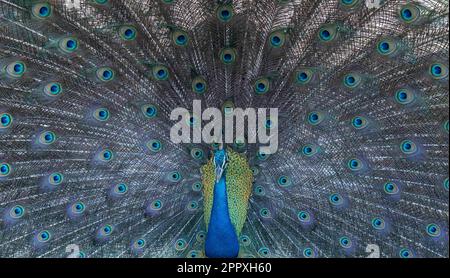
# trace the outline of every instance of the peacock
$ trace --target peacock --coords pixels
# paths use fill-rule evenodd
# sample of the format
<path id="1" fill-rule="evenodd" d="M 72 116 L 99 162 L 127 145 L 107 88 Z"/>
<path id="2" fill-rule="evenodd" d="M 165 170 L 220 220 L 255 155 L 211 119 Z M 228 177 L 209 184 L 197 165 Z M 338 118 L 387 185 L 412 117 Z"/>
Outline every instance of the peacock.
<path id="1" fill-rule="evenodd" d="M 443 0 L 24 0 L 0 0 L 0 257 L 153 258 L 289 258 L 379 257 L 386 258 L 448 257 L 449 199 L 449 51 L 448 24 L 449 2 Z M 275 152 L 262 151 L 262 142 L 251 142 L 252 134 L 246 130 L 243 140 L 204 142 L 173 142 L 170 132 L 175 123 L 170 113 L 179 107 L 186 109 L 185 126 L 194 129 L 208 121 L 193 114 L 193 101 L 201 101 L 202 108 L 215 108 L 226 115 L 240 108 L 275 108 L 279 117 L 267 117 L 260 132 L 276 131 L 279 144 Z"/>

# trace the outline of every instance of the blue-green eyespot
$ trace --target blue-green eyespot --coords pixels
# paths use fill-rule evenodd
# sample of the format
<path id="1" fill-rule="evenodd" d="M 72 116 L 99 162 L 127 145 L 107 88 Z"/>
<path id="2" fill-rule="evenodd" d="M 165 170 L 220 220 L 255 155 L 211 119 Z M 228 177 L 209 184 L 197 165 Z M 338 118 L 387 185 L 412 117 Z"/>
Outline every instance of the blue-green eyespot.
<path id="1" fill-rule="evenodd" d="M 49 145 L 55 142 L 57 138 L 56 134 L 54 132 L 50 131 L 45 131 L 40 134 L 38 138 L 39 143 L 45 145 Z"/>
<path id="2" fill-rule="evenodd" d="M 145 117 L 150 118 L 155 118 L 157 116 L 158 112 L 158 110 L 156 106 L 151 104 L 146 104 L 141 106 L 141 110 Z"/>
<path id="3" fill-rule="evenodd" d="M 368 126 L 368 122 L 366 118 L 362 116 L 355 116 L 351 121 L 352 126 L 356 129 L 359 130 L 366 128 Z"/>
<path id="4" fill-rule="evenodd" d="M 187 240 L 182 239 L 178 239 L 177 241 L 176 239 L 175 245 L 175 249 L 178 251 L 183 251 L 187 248 L 188 244 L 186 241 Z"/>
<path id="5" fill-rule="evenodd" d="M 107 121 L 110 117 L 110 113 L 108 109 L 106 108 L 97 108 L 93 113 L 94 118 L 99 121 L 102 122 L 103 122 Z"/>
<path id="6" fill-rule="evenodd" d="M 111 81 L 115 78 L 115 74 L 114 70 L 109 67 L 101 67 L 96 70 L 96 75 L 98 79 L 99 80 L 103 82 L 107 82 Z"/>
<path id="7" fill-rule="evenodd" d="M 48 178 L 50 184 L 53 185 L 60 185 L 64 181 L 64 177 L 63 174 L 59 173 L 52 173 Z"/>
<path id="8" fill-rule="evenodd" d="M 11 114 L 7 113 L 1 113 L 0 116 L 0 130 L 8 128 L 12 125 L 13 121 L 13 118 Z"/>
<path id="9" fill-rule="evenodd" d="M 236 55 L 236 50 L 233 48 L 225 48 L 221 50 L 219 56 L 221 61 L 226 65 L 230 65 L 234 63 L 236 59 L 237 53 Z"/>
<path id="10" fill-rule="evenodd" d="M 146 143 L 148 149 L 154 153 L 161 151 L 162 147 L 162 142 L 156 139 L 153 139 Z"/>
<path id="11" fill-rule="evenodd" d="M 276 30 L 269 35 L 269 42 L 271 47 L 275 48 L 279 48 L 283 47 L 286 41 L 286 30 Z"/>
<path id="12" fill-rule="evenodd" d="M 398 90 L 397 90 L 394 97 L 395 101 L 400 104 L 405 105 L 412 103 L 416 98 L 415 93 L 411 90 L 407 88 L 402 88 Z"/>
<path id="13" fill-rule="evenodd" d="M 23 217 L 25 213 L 25 208 L 23 206 L 17 205 L 10 209 L 9 214 L 13 219 L 18 219 Z"/>
<path id="14" fill-rule="evenodd" d="M 225 23 L 231 21 L 234 15 L 233 8 L 231 5 L 222 5 L 217 8 L 216 13 L 217 17 L 220 21 Z"/>
<path id="15" fill-rule="evenodd" d="M 0 177 L 6 177 L 10 174 L 12 170 L 11 166 L 7 163 L 3 162 L 4 163 L 0 163 Z"/>
<path id="16" fill-rule="evenodd" d="M 119 28 L 118 33 L 121 39 L 125 41 L 132 41 L 136 39 L 137 35 L 137 31 L 135 27 L 130 25 L 124 25 Z"/>
<path id="17" fill-rule="evenodd" d="M 51 82 L 47 84 L 46 84 L 44 88 L 44 94 L 51 97 L 55 97 L 61 94 L 63 90 L 61 84 L 57 82 Z"/>
<path id="18" fill-rule="evenodd" d="M 67 37 L 60 39 L 58 43 L 58 47 L 61 52 L 68 54 L 75 52 L 78 48 L 78 46 L 79 44 L 77 39 L 73 37 Z"/>
<path id="19" fill-rule="evenodd" d="M 192 82 L 192 88 L 193 92 L 197 93 L 198 94 L 202 94 L 206 92 L 207 90 L 207 83 L 205 79 L 203 77 L 199 76 L 195 78 L 194 78 Z"/>
<path id="20" fill-rule="evenodd" d="M 414 4 L 407 4 L 400 7 L 399 13 L 400 19 L 405 23 L 411 24 L 416 22 L 419 21 L 421 14 L 421 12 L 419 8 Z"/>
<path id="21" fill-rule="evenodd" d="M 437 80 L 441 80 L 447 78 L 449 75 L 449 71 L 447 66 L 441 63 L 432 63 L 429 68 L 429 73 L 432 78 Z"/>
<path id="22" fill-rule="evenodd" d="M 106 150 L 102 150 L 98 155 L 98 158 L 102 161 L 106 162 L 111 161 L 114 157 L 114 155 L 112 151 L 108 149 L 104 149 Z"/>
<path id="23" fill-rule="evenodd" d="M 318 34 L 320 41 L 327 43 L 334 41 L 337 38 L 338 34 L 338 26 L 335 24 L 325 24 L 319 29 Z"/>
<path id="24" fill-rule="evenodd" d="M 400 148 L 402 152 L 409 155 L 412 154 L 416 153 L 418 150 L 417 146 L 413 141 L 409 140 L 405 140 L 401 142 L 400 147 Z"/>
<path id="25" fill-rule="evenodd" d="M 32 10 L 31 11 L 33 16 L 38 19 L 46 19 L 52 16 L 53 9 L 51 5 L 48 3 L 45 2 L 41 3 L 37 3 L 32 6 Z"/>
<path id="26" fill-rule="evenodd" d="M 27 70 L 26 64 L 24 62 L 20 61 L 14 61 L 5 66 L 4 71 L 8 77 L 15 79 L 21 78 L 26 72 Z"/>
<path id="27" fill-rule="evenodd" d="M 256 94 L 261 95 L 266 94 L 270 89 L 270 82 L 268 78 L 261 78 L 257 80 L 256 80 L 254 84 L 254 89 Z"/>
<path id="28" fill-rule="evenodd" d="M 346 74 L 344 77 L 343 82 L 346 87 L 350 89 L 354 89 L 358 87 L 362 82 L 362 78 L 361 75 L 355 72 L 353 72 Z"/>
<path id="29" fill-rule="evenodd" d="M 178 29 L 177 29 L 173 31 L 171 35 L 172 36 L 172 40 L 175 45 L 178 46 L 184 47 L 184 46 L 188 45 L 190 39 L 189 35 L 185 31 Z"/>
<path id="30" fill-rule="evenodd" d="M 37 234 L 37 240 L 40 242 L 45 243 L 43 242 L 48 242 L 51 238 L 51 233 L 49 231 L 45 230 L 40 232 Z"/>
<path id="31" fill-rule="evenodd" d="M 152 75 L 154 79 L 160 81 L 164 81 L 168 79 L 170 75 L 169 70 L 166 66 L 162 65 L 156 65 L 152 67 Z"/>

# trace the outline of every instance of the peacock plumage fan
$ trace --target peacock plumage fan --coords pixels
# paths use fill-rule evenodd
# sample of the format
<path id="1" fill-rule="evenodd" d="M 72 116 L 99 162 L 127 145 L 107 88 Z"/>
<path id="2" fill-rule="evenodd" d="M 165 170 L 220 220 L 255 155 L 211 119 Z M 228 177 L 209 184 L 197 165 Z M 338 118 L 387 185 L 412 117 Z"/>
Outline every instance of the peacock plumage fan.
<path id="1" fill-rule="evenodd" d="M 444 0 L 398 1 L 330 0 L 243 0 L 223 1 L 201 0 L 0 0 L 0 257 L 368 257 L 448 257 L 448 193 L 449 119 L 448 22 L 449 2 Z M 194 100 L 201 100 L 204 107 L 216 107 L 229 112 L 231 108 L 278 107 L 279 119 L 266 121 L 266 128 L 278 128 L 279 148 L 275 154 L 260 152 L 258 145 L 239 141 L 229 144 L 207 143 L 178 144 L 170 141 L 171 111 L 178 107 L 191 107 Z M 189 126 L 202 121 L 190 115 Z"/>

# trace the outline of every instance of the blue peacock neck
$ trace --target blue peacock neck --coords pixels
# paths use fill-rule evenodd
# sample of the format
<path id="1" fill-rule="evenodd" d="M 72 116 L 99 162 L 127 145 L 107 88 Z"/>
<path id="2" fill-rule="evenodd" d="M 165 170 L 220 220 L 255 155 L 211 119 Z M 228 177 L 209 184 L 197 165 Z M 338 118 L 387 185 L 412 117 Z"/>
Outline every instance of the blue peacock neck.
<path id="1" fill-rule="evenodd" d="M 207 257 L 218 258 L 233 258 L 238 256 L 239 250 L 239 243 L 236 231 L 230 219 L 228 207 L 226 175 L 226 151 L 222 149 L 223 150 L 217 150 L 214 154 L 214 158 L 216 174 L 214 189 L 213 205 L 211 213 L 211 218 L 209 223 L 207 236 L 205 244 L 205 252 Z"/>

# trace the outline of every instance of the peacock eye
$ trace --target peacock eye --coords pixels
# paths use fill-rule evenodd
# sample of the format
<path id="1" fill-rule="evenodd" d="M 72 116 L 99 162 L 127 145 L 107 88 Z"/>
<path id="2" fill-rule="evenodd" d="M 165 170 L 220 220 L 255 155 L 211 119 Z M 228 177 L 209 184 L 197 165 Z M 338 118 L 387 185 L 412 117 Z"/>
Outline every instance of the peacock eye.
<path id="1" fill-rule="evenodd" d="M 361 76 L 357 73 L 352 72 L 345 75 L 343 81 L 345 86 L 350 89 L 354 89 L 358 87 L 362 82 L 362 80 Z"/>
<path id="2" fill-rule="evenodd" d="M 35 18 L 42 19 L 46 19 L 52 16 L 52 6 L 48 3 L 37 3 L 32 6 L 32 14 Z"/>
<path id="3" fill-rule="evenodd" d="M 263 247 L 258 250 L 258 255 L 261 257 L 266 258 L 270 256 L 270 251 L 267 247 Z"/>
<path id="4" fill-rule="evenodd" d="M 312 69 L 308 68 L 302 68 L 298 70 L 297 71 L 295 75 L 296 77 L 296 84 L 301 85 L 305 85 L 309 84 L 314 77 L 315 76 L 315 72 Z"/>
<path id="5" fill-rule="evenodd" d="M 194 182 L 196 183 L 192 184 L 192 190 L 196 192 L 198 192 L 202 190 L 202 183 L 200 182 Z"/>
<path id="6" fill-rule="evenodd" d="M 177 241 L 176 239 L 175 245 L 175 249 L 178 251 L 184 251 L 187 247 L 188 244 L 187 244 L 186 240 L 182 239 L 178 239 Z"/>
<path id="7" fill-rule="evenodd" d="M 257 80 L 256 80 L 254 84 L 254 89 L 257 95 L 262 95 L 268 92 L 270 88 L 270 82 L 268 78 L 261 78 Z"/>
<path id="8" fill-rule="evenodd" d="M 260 161 L 264 161 L 268 159 L 270 155 L 260 150 L 259 150 L 256 155 L 257 159 Z"/>
<path id="9" fill-rule="evenodd" d="M 160 210 L 163 206 L 163 202 L 160 200 L 156 200 L 152 202 L 151 205 L 151 209 L 154 210 Z"/>
<path id="10" fill-rule="evenodd" d="M 287 176 L 283 176 L 285 175 L 281 176 L 277 179 L 277 184 L 282 187 L 287 187 L 291 185 L 292 184 L 291 179 Z"/>
<path id="11" fill-rule="evenodd" d="M 182 179 L 182 175 L 177 171 L 173 171 L 168 174 L 168 178 L 170 182 L 178 182 Z"/>
<path id="12" fill-rule="evenodd" d="M 154 140 L 150 140 L 147 144 L 147 148 L 154 153 L 161 151 L 162 147 L 162 142 L 156 139 L 152 139 Z"/>
<path id="13" fill-rule="evenodd" d="M 197 93 L 198 94 L 202 94 L 206 92 L 207 90 L 207 83 L 205 79 L 203 77 L 199 76 L 199 77 L 194 78 L 192 82 L 192 88 L 193 92 Z"/>
<path id="14" fill-rule="evenodd" d="M 206 238 L 206 233 L 203 231 L 199 231 L 196 236 L 196 240 L 199 242 L 204 242 Z"/>
<path id="15" fill-rule="evenodd" d="M 141 110 L 145 117 L 150 118 L 155 118 L 157 115 L 158 110 L 156 106 L 151 104 L 146 104 L 141 106 Z"/>
<path id="16" fill-rule="evenodd" d="M 0 177 L 4 177 L 8 176 L 11 172 L 11 166 L 7 163 L 1 163 L 0 166 Z"/>
<path id="17" fill-rule="evenodd" d="M 56 186 L 62 184 L 64 178 L 63 174 L 59 173 L 52 173 L 49 177 L 48 179 L 50 184 Z"/>
<path id="18" fill-rule="evenodd" d="M 163 81 L 168 79 L 170 75 L 167 67 L 163 65 L 156 65 L 152 67 L 152 75 L 155 80 L 159 81 Z"/>
<path id="19" fill-rule="evenodd" d="M 300 211 L 297 216 L 300 221 L 304 223 L 304 222 L 308 222 L 312 219 L 311 218 L 309 213 L 305 211 Z"/>
<path id="20" fill-rule="evenodd" d="M 251 239 L 246 235 L 242 235 L 241 237 L 240 235 L 239 241 L 241 246 L 249 246 L 251 243 Z"/>
<path id="21" fill-rule="evenodd" d="M 396 183 L 390 182 L 388 182 L 383 185 L 383 189 L 386 194 L 393 195 L 399 193 L 400 190 Z"/>
<path id="22" fill-rule="evenodd" d="M 174 0 L 160 0 L 163 2 L 161 3 L 168 4 L 172 4 L 176 1 Z"/>
<path id="23" fill-rule="evenodd" d="M 449 71 L 447 66 L 441 63 L 434 63 L 430 65 L 429 69 L 429 73 L 433 79 L 440 80 L 447 78 L 449 75 Z"/>
<path id="24" fill-rule="evenodd" d="M 310 112 L 307 117 L 307 121 L 310 125 L 315 126 L 319 125 L 321 123 L 325 120 L 325 116 L 322 112 L 312 111 L 314 112 Z"/>
<path id="25" fill-rule="evenodd" d="M 371 222 L 373 228 L 377 230 L 381 230 L 385 229 L 385 223 L 384 219 L 376 217 L 377 218 L 373 218 Z"/>
<path id="26" fill-rule="evenodd" d="M 220 52 L 219 56 L 221 61 L 226 65 L 230 65 L 234 63 L 236 59 L 236 50 L 233 48 L 223 48 Z"/>
<path id="27" fill-rule="evenodd" d="M 8 113 L 3 113 L 1 114 L 0 115 L 0 130 L 3 129 L 9 128 L 12 125 L 13 121 L 13 117 Z"/>
<path id="28" fill-rule="evenodd" d="M 340 238 L 339 241 L 340 246 L 346 249 L 351 248 L 352 246 L 352 242 L 349 237 L 344 236 Z"/>
<path id="29" fill-rule="evenodd" d="M 319 28 L 318 35 L 320 41 L 327 43 L 334 41 L 337 37 L 338 33 L 338 28 L 336 24 L 326 24 Z"/>
<path id="30" fill-rule="evenodd" d="M 46 84 L 44 88 L 44 94 L 51 97 L 55 97 L 61 94 L 62 92 L 62 86 L 60 83 L 56 82 L 51 82 L 47 84 Z"/>
<path id="31" fill-rule="evenodd" d="M 190 38 L 187 32 L 184 31 L 179 29 L 175 29 L 177 30 L 172 31 L 171 35 L 173 43 L 177 46 L 183 47 L 188 45 Z"/>
<path id="32" fill-rule="evenodd" d="M 395 39 L 388 38 L 384 38 L 380 40 L 379 40 L 376 46 L 377 51 L 380 55 L 385 56 L 392 56 L 398 53 L 400 47 L 399 46 L 399 42 Z"/>
<path id="33" fill-rule="evenodd" d="M 112 160 L 114 156 L 113 152 L 111 150 L 107 149 L 103 150 L 99 153 L 99 159 L 102 161 L 107 162 Z"/>
<path id="34" fill-rule="evenodd" d="M 111 225 L 107 224 L 103 226 L 100 229 L 100 235 L 104 236 L 108 236 L 111 235 L 114 229 Z"/>
<path id="35" fill-rule="evenodd" d="M 45 230 L 40 232 L 37 234 L 37 240 L 42 243 L 47 242 L 51 239 L 51 235 L 49 231 Z"/>
<path id="36" fill-rule="evenodd" d="M 7 65 L 5 71 L 7 75 L 8 76 L 15 79 L 20 78 L 24 75 L 27 69 L 27 68 L 24 62 L 20 61 L 16 61 Z"/>
<path id="37" fill-rule="evenodd" d="M 198 203 L 195 201 L 191 201 L 187 204 L 187 208 L 190 210 L 196 210 L 198 207 Z"/>
<path id="38" fill-rule="evenodd" d="M 415 5 L 413 4 L 408 4 L 403 6 L 402 6 L 399 11 L 399 15 L 401 20 L 405 23 L 409 23 L 407 24 L 418 22 L 421 15 L 420 9 Z"/>
<path id="39" fill-rule="evenodd" d="M 216 13 L 217 17 L 220 21 L 225 23 L 231 21 L 234 15 L 233 8 L 231 5 L 223 5 L 218 7 Z"/>
<path id="40" fill-rule="evenodd" d="M 72 205 L 72 212 L 77 213 L 75 214 L 80 214 L 84 212 L 85 210 L 85 206 L 83 202 L 78 202 Z"/>
<path id="41" fill-rule="evenodd" d="M 78 48 L 78 46 L 79 44 L 77 39 L 73 37 L 67 37 L 59 40 L 58 45 L 60 51 L 64 53 L 69 54 L 75 52 Z"/>
<path id="42" fill-rule="evenodd" d="M 362 2 L 359 0 L 340 0 L 340 3 L 341 7 L 348 9 L 351 9 L 357 6 Z"/>
<path id="43" fill-rule="evenodd" d="M 343 204 L 343 199 L 341 195 L 337 193 L 334 193 L 330 195 L 329 200 L 330 203 L 335 206 L 338 206 Z"/>
<path id="44" fill-rule="evenodd" d="M 128 192 L 128 186 L 126 184 L 122 183 L 121 184 L 117 184 L 114 188 L 114 192 L 120 195 L 123 195 Z"/>
<path id="45" fill-rule="evenodd" d="M 99 108 L 95 110 L 93 114 L 95 119 L 101 122 L 103 122 L 107 121 L 110 117 L 110 113 L 108 109 L 106 108 Z"/>
<path id="46" fill-rule="evenodd" d="M 99 81 L 106 82 L 112 81 L 115 77 L 115 73 L 111 68 L 107 67 L 101 67 L 96 70 L 96 75 Z"/>
<path id="47" fill-rule="evenodd" d="M 306 258 L 310 258 L 315 257 L 315 253 L 312 248 L 308 248 L 310 247 L 306 248 L 303 251 L 303 256 Z"/>
<path id="48" fill-rule="evenodd" d="M 446 191 L 449 191 L 449 178 L 446 178 L 443 183 L 443 186 Z"/>
<path id="49" fill-rule="evenodd" d="M 265 218 L 269 218 L 271 215 L 270 210 L 267 208 L 262 208 L 259 213 L 261 217 Z"/>
<path id="50" fill-rule="evenodd" d="M 105 5 L 109 3 L 109 0 L 94 0 L 95 4 L 101 5 Z"/>
<path id="51" fill-rule="evenodd" d="M 418 150 L 417 146 L 413 141 L 409 140 L 405 140 L 401 142 L 400 147 L 400 148 L 403 153 L 408 155 L 415 154 Z"/>
<path id="52" fill-rule="evenodd" d="M 426 226 L 426 233 L 431 237 L 439 237 L 441 234 L 441 227 L 438 225 L 434 223 L 431 223 Z"/>
<path id="53" fill-rule="evenodd" d="M 413 252 L 411 250 L 404 248 L 400 250 L 399 254 L 401 258 L 410 258 L 414 257 Z"/>
<path id="54" fill-rule="evenodd" d="M 45 145 L 49 145 L 55 142 L 57 138 L 56 134 L 54 132 L 50 131 L 44 131 L 46 132 L 42 132 L 39 136 L 39 143 Z"/>
<path id="55" fill-rule="evenodd" d="M 119 28 L 118 33 L 121 39 L 125 41 L 132 41 L 136 39 L 137 35 L 137 31 L 135 27 L 130 25 L 124 25 Z"/>
<path id="56" fill-rule="evenodd" d="M 347 166 L 350 170 L 354 171 L 358 171 L 362 169 L 364 165 L 362 161 L 360 159 L 356 158 L 353 158 L 348 161 Z"/>
<path id="57" fill-rule="evenodd" d="M 143 239 L 139 239 L 135 240 L 133 244 L 134 248 L 141 249 L 144 247 L 145 247 L 146 243 L 147 242 Z"/>
<path id="58" fill-rule="evenodd" d="M 265 195 L 265 190 L 263 186 L 258 185 L 258 186 L 255 187 L 254 192 L 256 195 L 263 196 Z"/>
<path id="59" fill-rule="evenodd" d="M 368 122 L 366 118 L 362 116 L 357 116 L 353 118 L 351 122 L 353 127 L 358 130 L 366 128 L 368 126 Z"/>
<path id="60" fill-rule="evenodd" d="M 412 103 L 416 98 L 414 92 L 409 89 L 405 88 L 400 88 L 402 89 L 397 90 L 394 97 L 396 102 L 400 104 L 405 105 Z"/>
<path id="61" fill-rule="evenodd" d="M 307 144 L 303 146 L 301 150 L 302 155 L 307 156 L 305 157 L 310 157 L 314 156 L 320 152 L 320 147 L 314 144 Z"/>
<path id="62" fill-rule="evenodd" d="M 283 47 L 286 41 L 286 30 L 276 30 L 269 35 L 269 38 L 270 46 L 274 48 L 279 48 Z"/>
<path id="63" fill-rule="evenodd" d="M 192 158 L 196 160 L 202 160 L 204 157 L 204 153 L 202 149 L 198 148 L 192 148 L 192 150 L 190 152 Z"/>
<path id="64" fill-rule="evenodd" d="M 17 219 L 22 218 L 24 216 L 25 212 L 25 208 L 23 206 L 17 205 L 11 208 L 9 213 L 12 218 Z"/>

